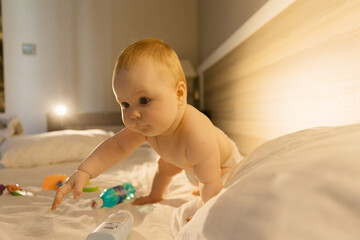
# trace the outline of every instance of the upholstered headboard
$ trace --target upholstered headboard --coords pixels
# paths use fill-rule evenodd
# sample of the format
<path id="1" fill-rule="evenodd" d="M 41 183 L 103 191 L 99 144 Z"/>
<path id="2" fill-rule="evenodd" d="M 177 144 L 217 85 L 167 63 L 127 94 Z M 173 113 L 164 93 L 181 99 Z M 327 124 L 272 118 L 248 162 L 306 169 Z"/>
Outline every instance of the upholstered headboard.
<path id="1" fill-rule="evenodd" d="M 298 0 L 285 7 L 275 16 L 247 38 L 242 40 L 237 46 L 215 62 L 206 67 L 199 67 L 203 85 L 204 108 L 210 112 L 214 123 L 235 140 L 243 154 L 247 154 L 265 141 L 284 134 L 307 128 L 317 126 L 340 125 L 360 122 L 360 1 L 324 0 Z"/>
<path id="2" fill-rule="evenodd" d="M 120 111 L 114 112 L 80 113 L 70 113 L 62 116 L 56 115 L 58 114 L 52 112 L 47 114 L 47 130 L 50 131 L 69 129 L 81 130 L 90 129 L 101 129 L 116 132 L 122 129 L 124 126 L 122 122 L 121 112 Z"/>

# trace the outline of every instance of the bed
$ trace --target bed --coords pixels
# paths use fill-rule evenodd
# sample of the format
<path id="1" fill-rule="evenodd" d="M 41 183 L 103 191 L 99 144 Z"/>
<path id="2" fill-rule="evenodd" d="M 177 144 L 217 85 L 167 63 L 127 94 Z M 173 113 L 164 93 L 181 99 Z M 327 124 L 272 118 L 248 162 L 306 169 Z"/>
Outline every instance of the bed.
<path id="1" fill-rule="evenodd" d="M 114 116 L 119 117 L 119 113 L 89 113 L 69 117 L 58 126 L 54 116 L 50 117 L 50 132 L 28 135 L 21 135 L 21 131 L 15 131 L 4 139 L 0 147 L 1 157 L 0 184 L 19 184 L 24 190 L 36 194 L 32 196 L 16 196 L 9 194 L 6 189 L 0 197 L 0 239 L 14 240 L 19 239 L 84 239 L 110 214 L 120 210 L 129 210 L 134 217 L 134 225 L 129 239 L 169 239 L 173 238 L 169 222 L 174 209 L 195 197 L 191 193 L 194 187 L 189 183 L 183 173 L 175 177 L 166 194 L 166 199 L 160 203 L 144 206 L 131 206 L 131 200 L 124 202 L 112 208 L 106 208 L 95 210 L 91 208 L 91 200 L 97 196 L 105 189 L 128 182 L 132 183 L 136 189 L 135 196 L 140 196 L 146 193 L 150 189 L 153 175 L 157 166 L 157 155 L 148 144 L 143 144 L 130 156 L 92 181 L 92 185 L 100 186 L 96 192 L 85 192 L 81 198 L 75 201 L 70 195 L 56 211 L 49 210 L 56 190 L 42 190 L 42 183 L 47 176 L 52 176 L 57 174 L 69 176 L 76 169 L 79 162 L 101 142 L 114 134 L 114 130 L 121 129 L 123 126 L 120 121 L 113 120 Z M 1 114 L 0 119 L 10 119 L 18 124 L 17 128 L 21 130 L 21 124 L 15 116 L 5 117 Z M 76 129 L 67 129 L 69 126 Z"/>
<path id="2" fill-rule="evenodd" d="M 71 175 L 79 161 L 62 162 L 49 164 L 40 161 L 37 166 L 25 167 L 9 167 L 0 170 L 0 183 L 9 184 L 19 183 L 26 191 L 32 191 L 36 196 L 14 196 L 4 192 L 0 199 L 0 238 L 12 240 L 19 239 L 84 239 L 111 213 L 121 210 L 129 210 L 136 220 L 128 239 L 268 239 L 268 235 L 280 239 L 358 239 L 360 232 L 358 227 L 360 223 L 360 163 L 359 159 L 360 123 L 345 126 L 312 128 L 289 134 L 267 142 L 248 155 L 237 168 L 231 182 L 215 197 L 208 202 L 197 212 L 189 223 L 184 223 L 186 214 L 181 207 L 188 202 L 197 201 L 198 197 L 191 195 L 193 188 L 183 173 L 176 176 L 167 191 L 165 199 L 159 203 L 142 206 L 133 206 L 128 200 L 112 208 L 93 210 L 90 206 L 90 201 L 104 189 L 126 182 L 131 182 L 136 188 L 136 194 L 141 195 L 148 191 L 156 166 L 157 154 L 145 143 L 130 156 L 114 167 L 105 172 L 92 182 L 101 188 L 96 192 L 84 193 L 80 199 L 74 201 L 70 195 L 56 211 L 49 210 L 56 190 L 41 190 L 42 182 L 47 175 L 60 174 Z"/>
<path id="3" fill-rule="evenodd" d="M 92 181 L 100 187 L 98 192 L 86 193 L 75 202 L 69 195 L 56 212 L 49 209 L 55 192 L 51 190 L 41 190 L 41 183 L 45 176 L 58 173 L 70 175 L 81 159 L 68 158 L 49 163 L 44 156 L 41 160 L 29 155 L 24 156 L 17 161 L 31 166 L 9 166 L 16 158 L 9 157 L 0 173 L 0 184 L 17 183 L 37 195 L 33 197 L 15 197 L 4 192 L 0 199 L 0 239 L 84 239 L 103 220 L 111 213 L 124 209 L 132 213 L 136 221 L 128 239 L 198 239 L 202 240 L 229 239 L 265 240 L 270 239 L 335 239 L 355 240 L 360 238 L 360 114 L 360 39 L 360 4 L 356 1 L 269 1 L 242 27 L 200 65 L 201 107 L 211 114 L 212 122 L 225 131 L 237 144 L 245 158 L 240 162 L 229 183 L 218 195 L 210 200 L 196 212 L 190 222 L 186 223 L 186 204 L 198 201 L 198 197 L 191 195 L 193 188 L 183 173 L 176 176 L 170 186 L 163 201 L 139 207 L 126 202 L 109 209 L 91 210 L 89 201 L 104 189 L 125 182 L 132 182 L 136 189 L 136 195 L 142 195 L 149 190 L 156 164 L 157 154 L 145 143 L 129 157 Z M 3 141 L 4 155 L 11 147 L 13 136 Z M 102 130 L 87 129 L 106 137 L 112 134 L 108 129 Z M 64 133 L 62 125 L 60 131 L 56 126 L 53 134 Z"/>

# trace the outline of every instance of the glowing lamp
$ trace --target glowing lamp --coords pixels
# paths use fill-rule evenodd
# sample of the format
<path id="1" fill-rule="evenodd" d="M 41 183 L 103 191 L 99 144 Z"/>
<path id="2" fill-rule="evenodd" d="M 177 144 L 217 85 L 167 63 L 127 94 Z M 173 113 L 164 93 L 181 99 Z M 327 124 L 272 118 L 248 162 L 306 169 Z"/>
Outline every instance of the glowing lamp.
<path id="1" fill-rule="evenodd" d="M 60 115 L 61 116 L 65 115 L 67 112 L 67 107 L 63 105 L 60 105 L 56 107 L 55 110 L 56 114 Z"/>

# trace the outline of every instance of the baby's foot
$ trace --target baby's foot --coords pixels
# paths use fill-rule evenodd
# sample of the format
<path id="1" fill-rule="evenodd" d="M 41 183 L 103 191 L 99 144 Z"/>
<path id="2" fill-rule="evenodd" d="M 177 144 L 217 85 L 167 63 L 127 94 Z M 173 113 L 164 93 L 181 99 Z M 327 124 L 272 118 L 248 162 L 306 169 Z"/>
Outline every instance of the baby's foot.
<path id="1" fill-rule="evenodd" d="M 142 205 L 152 203 L 158 202 L 162 200 L 163 199 L 153 199 L 152 197 L 148 196 L 142 196 L 144 197 L 140 197 L 136 199 L 132 202 L 132 205 Z"/>
<path id="2" fill-rule="evenodd" d="M 200 196 L 200 193 L 199 188 L 195 188 L 194 190 L 193 188 L 192 194 L 198 196 Z"/>

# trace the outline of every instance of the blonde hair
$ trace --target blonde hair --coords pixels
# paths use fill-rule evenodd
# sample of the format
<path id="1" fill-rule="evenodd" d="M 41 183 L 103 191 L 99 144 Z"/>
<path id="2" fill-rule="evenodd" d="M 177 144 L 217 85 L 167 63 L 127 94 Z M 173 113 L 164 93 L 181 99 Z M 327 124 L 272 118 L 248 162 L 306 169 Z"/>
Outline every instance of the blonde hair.
<path id="1" fill-rule="evenodd" d="M 169 45 L 159 39 L 147 38 L 136 42 L 132 44 L 124 50 L 118 58 L 116 62 L 113 74 L 113 82 L 117 72 L 122 69 L 128 69 L 135 65 L 141 57 L 149 57 L 153 58 L 157 62 L 162 64 L 168 68 L 176 82 L 183 81 L 186 85 L 186 78 L 179 59 L 176 53 Z"/>

